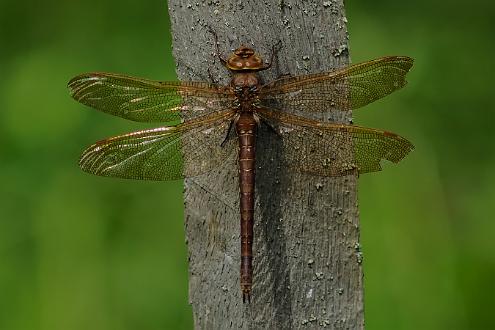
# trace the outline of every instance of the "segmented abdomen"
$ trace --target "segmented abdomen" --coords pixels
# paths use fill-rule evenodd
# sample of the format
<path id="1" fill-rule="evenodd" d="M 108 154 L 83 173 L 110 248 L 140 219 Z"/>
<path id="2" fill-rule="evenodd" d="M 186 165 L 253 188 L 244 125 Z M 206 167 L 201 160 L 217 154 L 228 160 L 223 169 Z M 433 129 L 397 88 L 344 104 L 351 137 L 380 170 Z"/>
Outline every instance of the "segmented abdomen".
<path id="1" fill-rule="evenodd" d="M 241 256 L 240 283 L 244 301 L 250 300 L 250 295 L 252 283 L 252 262 L 253 256 L 252 252 L 253 232 L 254 202 L 255 168 L 255 152 L 256 122 L 252 113 L 241 113 L 239 120 L 237 121 L 236 128 L 239 141 L 239 175 L 240 193 L 241 233 Z"/>

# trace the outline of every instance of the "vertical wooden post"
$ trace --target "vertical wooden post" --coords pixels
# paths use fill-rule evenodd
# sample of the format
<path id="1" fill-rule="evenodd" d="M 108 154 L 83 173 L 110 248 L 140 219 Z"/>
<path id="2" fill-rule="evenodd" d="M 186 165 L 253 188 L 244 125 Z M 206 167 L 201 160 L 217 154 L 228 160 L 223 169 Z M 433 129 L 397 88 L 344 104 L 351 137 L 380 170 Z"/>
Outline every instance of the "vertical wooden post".
<path id="1" fill-rule="evenodd" d="M 293 173 L 277 166 L 280 149 L 267 130 L 261 129 L 258 135 L 254 257 L 254 284 L 251 304 L 243 304 L 239 284 L 240 252 L 237 169 L 235 160 L 207 175 L 185 180 L 185 224 L 189 253 L 190 299 L 193 309 L 195 329 L 290 329 L 327 327 L 331 329 L 364 329 L 362 268 L 359 244 L 359 223 L 357 203 L 356 177 L 324 178 Z M 219 47 L 225 56 L 241 44 L 250 45 L 267 60 L 272 46 L 280 40 L 283 45 L 273 68 L 264 72 L 262 76 L 265 81 L 270 81 L 281 75 L 295 75 L 326 71 L 348 64 L 348 39 L 343 0 L 315 1 L 290 0 L 270 1 L 199 0 L 195 1 L 169 0 L 169 11 L 172 23 L 174 55 L 177 63 L 177 74 L 181 80 L 208 80 L 212 75 L 221 85 L 229 82 L 228 72 L 214 55 L 214 40 L 207 28 L 212 28 L 219 35 Z M 325 120 L 348 121 L 342 114 L 329 113 Z"/>

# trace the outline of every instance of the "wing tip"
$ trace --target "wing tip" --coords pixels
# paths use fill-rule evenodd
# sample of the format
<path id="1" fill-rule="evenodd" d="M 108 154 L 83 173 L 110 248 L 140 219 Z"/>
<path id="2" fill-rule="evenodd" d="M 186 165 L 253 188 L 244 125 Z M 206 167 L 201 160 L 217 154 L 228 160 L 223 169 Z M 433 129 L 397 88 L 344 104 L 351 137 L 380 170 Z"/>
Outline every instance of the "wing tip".
<path id="1" fill-rule="evenodd" d="M 393 63 L 397 65 L 397 67 L 405 72 L 404 76 L 409 72 L 414 63 L 414 59 L 411 57 L 404 55 L 391 55 L 389 56 L 385 56 L 377 59 L 374 61 L 385 63 Z"/>
<path id="2" fill-rule="evenodd" d="M 398 152 L 393 153 L 395 154 L 389 155 L 392 157 L 387 157 L 387 159 L 396 164 L 403 160 L 406 156 L 414 150 L 414 145 L 410 142 L 407 140 L 403 138 L 401 138 L 400 147 L 395 151 L 400 151 Z"/>
<path id="3" fill-rule="evenodd" d="M 95 168 L 96 161 L 95 156 L 95 152 L 96 152 L 101 149 L 100 148 L 100 141 L 99 141 L 85 149 L 81 154 L 79 158 L 78 163 L 79 166 L 84 172 L 96 175 L 102 175 L 100 171 Z"/>
<path id="4" fill-rule="evenodd" d="M 392 163 L 397 164 L 401 161 L 411 152 L 415 149 L 414 145 L 406 139 L 394 133 L 386 132 L 388 136 L 389 135 L 395 137 L 395 141 L 401 144 L 399 147 L 391 149 L 386 155 L 372 166 L 368 166 L 365 168 L 359 168 L 359 174 L 369 173 L 382 171 L 383 167 L 382 166 L 382 161 L 386 160 Z"/>
<path id="5" fill-rule="evenodd" d="M 95 72 L 90 73 L 84 73 L 76 76 L 70 79 L 67 84 L 67 88 L 69 89 L 70 95 L 71 97 L 80 102 L 83 97 L 81 94 L 84 89 L 88 87 L 88 80 L 96 80 L 101 79 L 104 75 L 103 73 Z"/>
<path id="6" fill-rule="evenodd" d="M 97 77 L 102 74 L 101 73 L 95 72 L 90 72 L 86 73 L 83 73 L 75 76 L 69 80 L 67 85 L 69 88 L 76 83 L 81 81 L 82 80 L 93 77 Z"/>
<path id="7" fill-rule="evenodd" d="M 383 131 L 382 134 L 387 137 L 388 137 L 393 146 L 390 147 L 385 155 L 385 159 L 394 163 L 398 163 L 408 155 L 414 149 L 414 145 L 410 141 L 403 137 L 395 133 L 387 131 Z"/>

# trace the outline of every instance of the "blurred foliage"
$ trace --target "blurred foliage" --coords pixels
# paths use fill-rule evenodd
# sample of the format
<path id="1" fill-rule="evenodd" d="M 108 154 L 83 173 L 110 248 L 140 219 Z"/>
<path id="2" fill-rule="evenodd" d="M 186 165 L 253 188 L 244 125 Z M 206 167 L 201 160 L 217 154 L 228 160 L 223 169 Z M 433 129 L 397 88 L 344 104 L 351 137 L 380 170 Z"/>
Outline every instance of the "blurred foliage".
<path id="1" fill-rule="evenodd" d="M 183 232 L 181 182 L 161 183 L 114 180 L 85 175 L 75 164 L 83 147 L 100 138 L 145 127 L 86 109 L 69 98 L 66 83 L 74 75 L 88 71 L 109 71 L 163 80 L 175 79 L 166 3 L 152 0 L 146 4 L 95 0 L 63 2 L 50 0 L 40 3 L 5 0 L 0 3 L 0 150 L 0 329 L 106 329 L 192 329 L 192 314 L 187 302 L 187 257 Z M 495 45 L 493 41 L 495 3 L 481 0 L 465 1 L 347 1 L 352 60 L 357 62 L 385 55 L 409 55 L 416 59 L 407 88 L 356 113 L 357 124 L 394 131 L 414 141 L 416 149 L 400 166 L 387 166 L 386 171 L 360 178 L 360 207 L 365 258 L 366 318 L 367 329 L 490 329 L 495 255 L 493 246 L 495 199 L 494 104 L 492 77 L 495 67 Z"/>

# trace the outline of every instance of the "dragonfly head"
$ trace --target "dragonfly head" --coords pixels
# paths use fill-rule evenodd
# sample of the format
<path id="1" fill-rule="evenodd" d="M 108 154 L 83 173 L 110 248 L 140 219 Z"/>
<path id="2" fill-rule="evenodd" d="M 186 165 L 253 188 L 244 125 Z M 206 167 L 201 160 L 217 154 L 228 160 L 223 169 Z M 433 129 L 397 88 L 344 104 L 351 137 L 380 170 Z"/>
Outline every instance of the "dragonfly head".
<path id="1" fill-rule="evenodd" d="M 265 67 L 261 58 L 261 57 L 256 54 L 253 49 L 245 46 L 241 46 L 237 48 L 229 58 L 226 63 L 227 68 L 233 71 L 256 71 L 261 70 Z"/>

